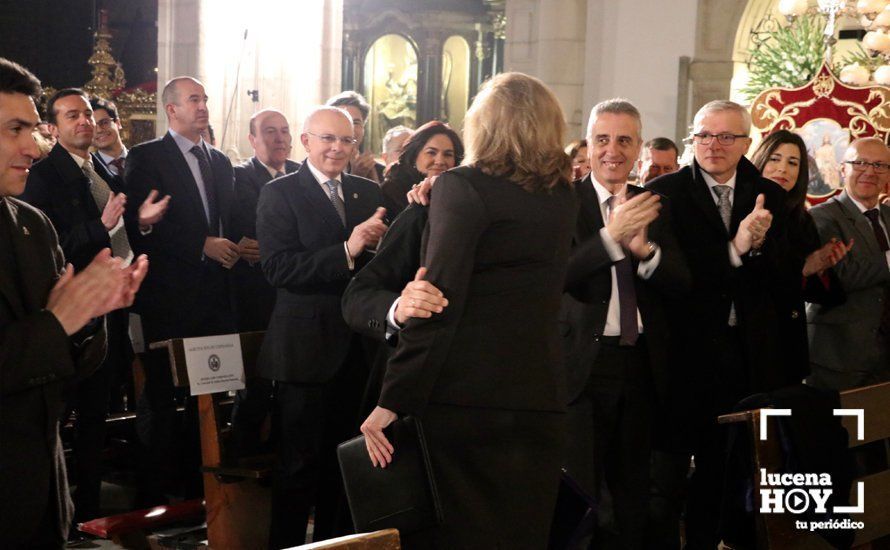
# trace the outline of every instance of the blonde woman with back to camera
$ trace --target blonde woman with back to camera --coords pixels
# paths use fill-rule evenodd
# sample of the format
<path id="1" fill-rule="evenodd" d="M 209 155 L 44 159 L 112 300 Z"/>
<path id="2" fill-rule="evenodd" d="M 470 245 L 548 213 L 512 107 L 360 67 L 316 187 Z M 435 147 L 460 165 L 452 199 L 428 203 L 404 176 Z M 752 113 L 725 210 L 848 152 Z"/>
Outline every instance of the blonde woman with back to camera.
<path id="1" fill-rule="evenodd" d="M 545 548 L 557 492 L 564 439 L 564 389 L 560 377 L 561 349 L 556 320 L 578 206 L 571 185 L 571 162 L 562 149 L 566 121 L 555 95 L 537 79 L 520 73 L 506 73 L 489 80 L 475 99 L 465 119 L 465 165 L 442 174 L 433 189 L 423 264 L 428 270 L 428 280 L 449 299 L 449 308 L 427 319 L 410 319 L 400 334 L 397 350 L 389 361 L 378 406 L 362 425 L 372 463 L 385 468 L 397 451 L 381 431 L 400 415 L 413 414 L 423 422 L 445 519 L 441 526 L 403 536 L 405 548 Z"/>

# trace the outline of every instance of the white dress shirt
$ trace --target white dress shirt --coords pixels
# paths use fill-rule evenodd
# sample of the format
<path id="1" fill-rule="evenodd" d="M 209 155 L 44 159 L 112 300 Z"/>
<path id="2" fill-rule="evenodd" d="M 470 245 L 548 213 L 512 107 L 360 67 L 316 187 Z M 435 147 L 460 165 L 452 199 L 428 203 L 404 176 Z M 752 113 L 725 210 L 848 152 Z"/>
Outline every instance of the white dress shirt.
<path id="1" fill-rule="evenodd" d="M 314 166 L 311 161 L 307 158 L 305 162 L 313 176 L 316 180 L 326 197 L 330 197 L 330 190 L 326 183 L 332 179 L 336 180 L 339 184 L 337 187 L 337 192 L 345 207 L 345 202 L 342 185 L 342 173 L 333 178 L 330 178 Z M 348 268 L 351 272 L 355 269 L 354 258 L 350 255 L 347 243 L 345 240 L 343 244 L 346 256 Z"/>
<path id="2" fill-rule="evenodd" d="M 867 208 L 848 193 L 847 195 L 860 211 L 863 215 L 870 227 L 872 227 L 871 222 L 864 214 L 870 208 Z M 885 239 L 888 235 L 888 229 L 885 224 L 882 216 L 879 202 L 875 207 L 878 210 L 879 214 L 878 218 L 880 226 L 885 234 Z M 890 250 L 884 252 L 887 259 L 888 267 L 890 267 Z M 890 242 L 889 238 L 887 242 Z"/>

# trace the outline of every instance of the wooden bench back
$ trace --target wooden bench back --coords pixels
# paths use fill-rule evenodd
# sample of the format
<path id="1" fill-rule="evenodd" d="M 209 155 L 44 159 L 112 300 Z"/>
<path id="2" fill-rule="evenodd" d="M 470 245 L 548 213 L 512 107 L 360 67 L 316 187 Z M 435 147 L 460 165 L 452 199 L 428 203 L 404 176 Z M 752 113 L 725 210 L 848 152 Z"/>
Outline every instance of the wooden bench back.
<path id="1" fill-rule="evenodd" d="M 858 439 L 858 418 L 854 416 L 842 416 L 841 421 L 849 435 L 849 447 L 854 448 L 877 442 L 883 447 L 885 469 L 854 480 L 849 503 L 853 506 L 858 505 L 857 482 L 864 482 L 864 512 L 860 514 L 850 514 L 850 520 L 864 523 L 864 529 L 856 531 L 854 547 L 866 547 L 879 541 L 880 548 L 890 548 L 890 477 L 890 470 L 887 466 L 890 455 L 890 382 L 841 392 L 840 401 L 842 409 L 862 409 L 864 413 L 864 436 L 862 440 Z M 818 536 L 795 528 L 794 521 L 801 517 L 788 513 L 784 514 L 757 514 L 758 548 L 770 549 L 831 548 L 826 541 Z M 758 409 L 720 416 L 720 423 L 745 422 L 748 426 L 752 441 L 755 487 L 759 487 L 760 469 L 764 468 L 768 472 L 779 472 L 784 461 L 778 438 L 760 439 L 762 409 Z M 771 434 L 777 433 L 776 417 L 769 417 L 767 421 L 767 431 Z M 756 491 L 756 509 L 760 508 L 760 494 Z"/>

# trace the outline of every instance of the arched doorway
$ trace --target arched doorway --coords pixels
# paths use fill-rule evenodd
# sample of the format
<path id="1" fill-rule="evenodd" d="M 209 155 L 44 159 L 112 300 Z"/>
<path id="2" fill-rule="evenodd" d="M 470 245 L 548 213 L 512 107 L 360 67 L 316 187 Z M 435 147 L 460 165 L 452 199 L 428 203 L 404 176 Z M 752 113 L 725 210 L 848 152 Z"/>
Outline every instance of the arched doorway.
<path id="1" fill-rule="evenodd" d="M 373 151 L 380 151 L 383 137 L 388 129 L 398 125 L 403 125 L 411 128 L 415 127 L 417 115 L 418 56 L 416 47 L 406 38 L 398 34 L 386 34 L 375 40 L 364 57 L 363 88 L 367 100 L 373 108 L 366 125 L 366 149 Z"/>

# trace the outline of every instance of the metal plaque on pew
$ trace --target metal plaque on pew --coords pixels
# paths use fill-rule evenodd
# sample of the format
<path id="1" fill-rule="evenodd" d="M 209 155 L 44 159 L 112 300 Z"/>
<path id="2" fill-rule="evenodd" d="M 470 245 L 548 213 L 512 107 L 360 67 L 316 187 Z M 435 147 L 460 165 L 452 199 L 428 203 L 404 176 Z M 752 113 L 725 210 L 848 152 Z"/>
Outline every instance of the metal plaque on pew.
<path id="1" fill-rule="evenodd" d="M 240 334 L 229 334 L 208 337 L 186 338 L 182 339 L 191 395 L 198 395 L 245 389 L 245 379 Z"/>

